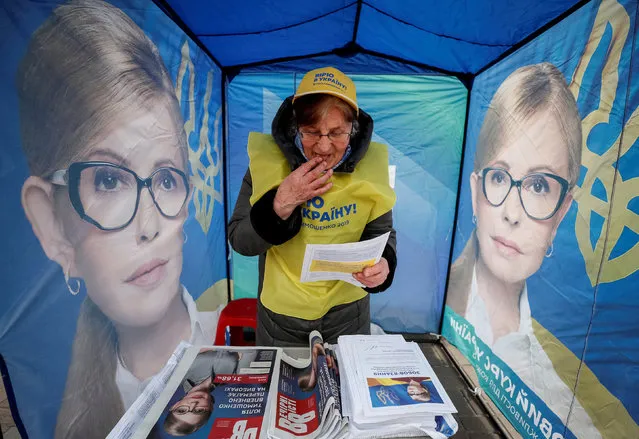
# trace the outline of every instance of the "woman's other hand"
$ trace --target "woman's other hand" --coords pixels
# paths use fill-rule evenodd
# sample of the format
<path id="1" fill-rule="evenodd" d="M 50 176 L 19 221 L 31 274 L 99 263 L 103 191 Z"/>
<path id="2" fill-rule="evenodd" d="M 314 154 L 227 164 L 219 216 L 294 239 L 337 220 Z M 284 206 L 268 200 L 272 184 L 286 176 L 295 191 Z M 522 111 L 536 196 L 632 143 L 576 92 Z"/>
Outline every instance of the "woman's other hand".
<path id="1" fill-rule="evenodd" d="M 390 272 L 388 262 L 383 256 L 378 263 L 372 266 L 364 268 L 361 272 L 353 273 L 354 278 L 368 288 L 373 288 L 383 284 Z"/>
<path id="2" fill-rule="evenodd" d="M 286 177 L 280 185 L 277 191 L 273 204 L 273 208 L 275 212 L 281 219 L 286 220 L 293 212 L 297 206 L 317 196 L 324 194 L 332 187 L 332 183 L 328 181 L 332 175 L 332 169 L 326 170 L 326 162 L 319 157 L 315 157 L 301 166 Z"/>

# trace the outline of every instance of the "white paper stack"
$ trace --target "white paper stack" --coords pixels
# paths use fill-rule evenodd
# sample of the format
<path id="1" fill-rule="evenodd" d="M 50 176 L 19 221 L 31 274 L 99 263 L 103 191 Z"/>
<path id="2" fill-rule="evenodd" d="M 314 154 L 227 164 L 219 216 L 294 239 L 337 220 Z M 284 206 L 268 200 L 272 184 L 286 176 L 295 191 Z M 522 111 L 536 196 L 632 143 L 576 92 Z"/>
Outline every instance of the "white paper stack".
<path id="1" fill-rule="evenodd" d="M 457 432 L 457 424 L 451 414 L 456 412 L 455 407 L 417 344 L 405 341 L 401 335 L 360 336 L 339 336 L 337 354 L 339 361 L 343 415 L 349 419 L 349 437 L 361 439 L 372 438 L 429 436 L 436 439 L 444 439 Z"/>

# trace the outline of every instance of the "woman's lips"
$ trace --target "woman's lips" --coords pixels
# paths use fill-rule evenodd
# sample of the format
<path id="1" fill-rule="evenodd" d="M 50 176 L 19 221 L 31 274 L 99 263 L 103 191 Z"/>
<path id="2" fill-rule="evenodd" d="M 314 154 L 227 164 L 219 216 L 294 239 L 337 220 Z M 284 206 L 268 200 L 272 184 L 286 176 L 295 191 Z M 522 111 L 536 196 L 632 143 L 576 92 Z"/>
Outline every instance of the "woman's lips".
<path id="1" fill-rule="evenodd" d="M 165 277 L 167 260 L 155 259 L 141 266 L 124 282 L 139 286 L 146 287 L 155 285 Z"/>
<path id="2" fill-rule="evenodd" d="M 506 239 L 501 237 L 494 237 L 492 238 L 495 243 L 498 250 L 502 253 L 507 256 L 515 256 L 523 253 L 522 252 L 515 242 Z"/>

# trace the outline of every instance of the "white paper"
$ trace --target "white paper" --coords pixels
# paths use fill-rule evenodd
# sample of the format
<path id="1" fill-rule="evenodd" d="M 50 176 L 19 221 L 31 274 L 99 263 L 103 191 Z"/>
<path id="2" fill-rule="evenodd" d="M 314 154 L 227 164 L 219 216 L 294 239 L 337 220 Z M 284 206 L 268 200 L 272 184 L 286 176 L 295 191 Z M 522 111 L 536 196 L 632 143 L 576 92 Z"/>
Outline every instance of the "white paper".
<path id="1" fill-rule="evenodd" d="M 379 262 L 388 239 L 390 231 L 373 239 L 353 243 L 337 244 L 307 244 L 300 278 L 302 282 L 310 282 L 326 280 L 341 280 L 360 287 L 365 287 L 353 278 L 352 274 L 361 271 L 364 267 L 373 265 Z"/>
<path id="2" fill-rule="evenodd" d="M 127 439 L 131 438 L 151 409 L 153 404 L 157 399 L 165 388 L 177 367 L 187 351 L 192 346 L 182 340 L 161 371 L 150 382 L 142 393 L 119 421 L 107 437 L 107 439 Z"/>
<path id="3" fill-rule="evenodd" d="M 373 403 L 370 392 L 366 390 L 365 394 L 367 403 L 364 407 L 364 412 L 367 417 L 374 417 L 376 412 L 382 414 L 400 413 L 402 414 L 422 412 L 426 411 L 437 414 L 456 413 L 455 407 L 417 344 L 409 343 L 394 347 L 371 343 L 367 345 L 359 344 L 354 346 L 356 355 L 359 360 L 358 366 L 363 373 L 360 377 L 360 389 L 367 389 L 371 380 L 383 379 L 400 380 L 408 382 L 414 378 L 416 384 L 418 377 L 430 383 L 433 401 L 413 401 L 413 403 L 400 403 L 390 406 L 383 405 L 378 401 Z"/>
<path id="4" fill-rule="evenodd" d="M 448 412 L 456 412 L 454 407 L 417 344 L 407 342 L 399 335 L 364 336 L 360 335 L 339 336 L 337 350 L 340 368 L 343 414 L 349 420 L 349 439 L 376 439 L 392 437 L 430 437 L 434 439 L 443 439 L 457 431 L 458 427 L 454 419 Z M 406 377 L 429 377 L 433 381 L 437 394 L 441 396 L 442 401 L 438 403 L 426 402 L 372 407 L 370 383 L 366 378 L 391 378 L 400 380 Z M 391 383 L 378 383 L 384 386 Z M 443 427 L 439 425 L 443 418 Z M 438 422 L 437 415 L 442 417 Z"/>

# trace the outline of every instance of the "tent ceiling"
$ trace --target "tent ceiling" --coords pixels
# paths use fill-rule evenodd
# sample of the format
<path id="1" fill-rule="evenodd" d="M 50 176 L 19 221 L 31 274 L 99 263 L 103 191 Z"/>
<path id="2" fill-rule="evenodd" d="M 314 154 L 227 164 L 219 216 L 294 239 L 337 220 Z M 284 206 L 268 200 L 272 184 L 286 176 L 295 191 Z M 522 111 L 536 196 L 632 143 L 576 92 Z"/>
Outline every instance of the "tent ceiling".
<path id="1" fill-rule="evenodd" d="M 462 73 L 475 73 L 532 34 L 584 1 L 572 0 L 364 0 L 325 0 L 321 2 L 306 0 L 239 0 L 227 1 L 195 0 L 157 0 L 168 6 L 223 67 L 243 65 L 290 57 L 296 57 L 329 52 L 354 42 L 367 51 L 427 65 L 440 70 Z"/>

